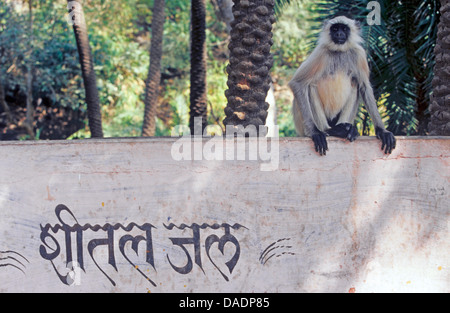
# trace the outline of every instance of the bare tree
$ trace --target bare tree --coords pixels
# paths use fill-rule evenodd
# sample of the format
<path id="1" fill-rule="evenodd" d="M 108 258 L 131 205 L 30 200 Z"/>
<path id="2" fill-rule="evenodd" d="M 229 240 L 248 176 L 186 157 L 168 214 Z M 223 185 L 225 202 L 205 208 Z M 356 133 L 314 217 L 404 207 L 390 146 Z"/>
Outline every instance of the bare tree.
<path id="1" fill-rule="evenodd" d="M 27 54 L 28 58 L 27 62 L 26 85 L 26 119 L 23 125 L 26 128 L 27 132 L 31 139 L 34 139 L 35 135 L 34 130 L 34 117 L 33 96 L 32 92 L 33 78 L 33 67 L 32 63 L 33 47 L 33 9 L 32 11 L 33 4 L 33 0 L 28 0 L 29 10 L 29 48 Z"/>
<path id="2" fill-rule="evenodd" d="M 146 83 L 144 121 L 143 123 L 142 136 L 154 136 L 156 131 L 156 110 L 159 93 L 159 89 L 161 77 L 161 64 L 162 54 L 163 36 L 165 16 L 165 0 L 155 0 L 153 9 L 152 26 L 152 33 L 150 53 L 150 63 L 148 75 Z"/>
<path id="3" fill-rule="evenodd" d="M 215 8 L 216 14 L 216 16 L 220 18 L 226 24 L 227 32 L 230 33 L 231 29 L 231 23 L 234 19 L 233 13 L 232 10 L 233 4 L 233 0 L 211 0 Z"/>
<path id="4" fill-rule="evenodd" d="M 206 4 L 205 0 L 192 0 L 191 5 L 191 21 L 192 26 L 191 33 L 191 67 L 190 78 L 191 82 L 190 93 L 190 124 L 191 134 L 194 134 L 194 129 L 201 127 L 202 133 L 207 124 L 207 96 L 206 73 Z M 195 122 L 200 120 L 196 118 L 201 118 L 201 124 L 196 127 Z"/>
<path id="5" fill-rule="evenodd" d="M 74 34 L 76 39 L 80 62 L 84 84 L 86 96 L 89 126 L 91 132 L 91 136 L 99 138 L 103 137 L 102 122 L 99 97 L 96 80 L 96 75 L 94 69 L 93 62 L 86 23 L 82 6 L 79 0 L 69 0 L 68 5 L 70 17 L 73 25 Z"/>

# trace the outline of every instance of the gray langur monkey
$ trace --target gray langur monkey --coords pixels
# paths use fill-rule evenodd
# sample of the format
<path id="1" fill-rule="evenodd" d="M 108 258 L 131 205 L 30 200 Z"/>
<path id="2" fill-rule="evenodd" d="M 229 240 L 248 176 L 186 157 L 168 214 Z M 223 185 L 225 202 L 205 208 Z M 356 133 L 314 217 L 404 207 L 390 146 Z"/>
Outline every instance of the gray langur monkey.
<path id="1" fill-rule="evenodd" d="M 362 46 L 363 40 L 360 34 L 359 26 L 356 21 L 343 16 L 339 16 L 326 22 L 319 37 L 318 45 L 307 59 L 298 69 L 289 84 L 294 95 L 293 112 L 294 120 L 298 135 L 311 137 L 314 142 L 316 151 L 321 155 L 325 155 L 328 148 L 326 137 L 333 136 L 346 139 L 353 142 L 359 135 L 354 123 L 360 103 L 363 102 L 374 124 L 377 138 L 382 141 L 382 149 L 389 155 L 396 146 L 396 140 L 393 134 L 386 130 L 379 113 L 369 78 L 370 74 L 366 53 Z"/>

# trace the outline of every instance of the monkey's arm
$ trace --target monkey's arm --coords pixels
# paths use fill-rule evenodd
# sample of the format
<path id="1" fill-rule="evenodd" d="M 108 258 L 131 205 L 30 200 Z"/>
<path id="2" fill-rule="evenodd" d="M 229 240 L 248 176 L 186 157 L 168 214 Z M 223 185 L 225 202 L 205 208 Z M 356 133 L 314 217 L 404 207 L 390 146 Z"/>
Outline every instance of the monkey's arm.
<path id="1" fill-rule="evenodd" d="M 377 107 L 375 98 L 373 94 L 373 90 L 369 83 L 363 82 L 360 87 L 361 96 L 367 110 L 375 126 L 376 134 L 377 138 L 382 141 L 382 145 L 381 149 L 385 150 L 385 154 L 391 154 L 396 147 L 396 139 L 394 135 L 390 132 L 385 129 L 384 123 L 383 123 Z"/>
<path id="2" fill-rule="evenodd" d="M 382 150 L 385 150 L 385 154 L 390 154 L 396 147 L 396 140 L 393 134 L 386 130 L 377 107 L 376 100 L 374 96 L 373 90 L 370 83 L 370 73 L 366 55 L 365 51 L 361 49 L 358 56 L 358 66 L 361 70 L 361 75 L 359 87 L 359 91 L 362 99 L 369 114 L 375 126 L 376 134 L 377 138 L 382 141 Z"/>
<path id="3" fill-rule="evenodd" d="M 314 143 L 316 152 L 317 152 L 321 155 L 326 155 L 326 151 L 328 150 L 328 147 L 326 138 L 327 134 L 323 132 L 318 129 L 314 122 L 312 110 L 311 103 L 310 87 L 305 83 L 301 81 L 296 81 L 295 78 L 288 84 L 294 93 L 294 105 L 300 109 L 301 115 L 301 124 L 303 128 L 305 135 L 311 137 Z"/>
<path id="4" fill-rule="evenodd" d="M 313 112 L 312 93 L 315 92 L 311 89 L 315 82 L 316 77 L 319 77 L 324 67 L 324 62 L 317 62 L 320 58 L 320 52 L 316 49 L 312 54 L 300 67 L 295 74 L 293 79 L 288 83 L 294 95 L 294 105 L 300 109 L 302 119 L 301 123 L 303 127 L 305 135 L 311 137 L 314 142 L 316 151 L 321 155 L 326 155 L 328 147 L 326 138 L 327 134 L 318 129 L 313 117 Z"/>

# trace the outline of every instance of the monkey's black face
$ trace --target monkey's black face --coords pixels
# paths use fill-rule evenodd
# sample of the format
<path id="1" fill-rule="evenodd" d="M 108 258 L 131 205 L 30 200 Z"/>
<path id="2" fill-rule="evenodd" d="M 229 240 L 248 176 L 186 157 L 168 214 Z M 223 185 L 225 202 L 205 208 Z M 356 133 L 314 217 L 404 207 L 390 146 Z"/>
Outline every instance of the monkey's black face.
<path id="1" fill-rule="evenodd" d="M 330 35 L 333 42 L 338 45 L 342 45 L 346 43 L 350 35 L 350 29 L 347 25 L 338 23 L 340 24 L 333 24 L 330 29 Z"/>

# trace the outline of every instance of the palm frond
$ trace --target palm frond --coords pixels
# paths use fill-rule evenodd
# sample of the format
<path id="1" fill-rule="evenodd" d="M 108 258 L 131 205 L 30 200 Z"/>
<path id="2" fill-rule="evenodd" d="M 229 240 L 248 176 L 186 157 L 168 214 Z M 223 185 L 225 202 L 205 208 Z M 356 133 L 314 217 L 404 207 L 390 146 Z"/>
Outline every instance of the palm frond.
<path id="1" fill-rule="evenodd" d="M 292 0 L 276 0 L 275 3 L 275 12 L 276 16 L 279 16 L 283 10 L 283 8 L 287 5 L 291 4 Z M 302 0 L 298 0 L 296 1 L 300 1 Z"/>

